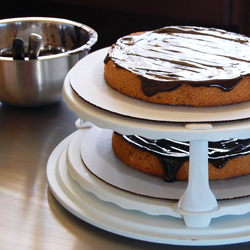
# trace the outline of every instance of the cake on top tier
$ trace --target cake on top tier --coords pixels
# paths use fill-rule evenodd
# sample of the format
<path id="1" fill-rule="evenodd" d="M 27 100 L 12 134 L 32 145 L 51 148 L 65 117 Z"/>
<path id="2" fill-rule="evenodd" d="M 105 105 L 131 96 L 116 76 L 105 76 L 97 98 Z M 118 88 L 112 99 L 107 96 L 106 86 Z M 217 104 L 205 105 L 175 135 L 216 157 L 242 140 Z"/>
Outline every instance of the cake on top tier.
<path id="1" fill-rule="evenodd" d="M 116 43 L 112 45 L 105 60 L 104 75 L 107 83 L 113 88 L 126 95 L 146 101 L 159 104 L 182 105 L 197 107 L 206 107 L 226 105 L 249 101 L 250 99 L 250 38 L 242 35 L 218 29 L 187 26 L 182 27 L 176 26 L 170 26 L 147 32 L 140 32 L 131 34 L 118 39 Z"/>

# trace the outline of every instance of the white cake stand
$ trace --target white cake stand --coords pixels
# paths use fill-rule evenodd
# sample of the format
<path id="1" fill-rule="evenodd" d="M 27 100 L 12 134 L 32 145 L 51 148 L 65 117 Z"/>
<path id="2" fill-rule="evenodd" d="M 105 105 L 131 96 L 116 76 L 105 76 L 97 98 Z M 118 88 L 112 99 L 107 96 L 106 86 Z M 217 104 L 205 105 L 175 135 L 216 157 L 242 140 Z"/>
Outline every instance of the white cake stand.
<path id="1" fill-rule="evenodd" d="M 94 176 L 86 169 L 81 160 L 79 148 L 82 140 L 89 128 L 87 126 L 82 128 L 63 140 L 53 151 L 48 161 L 47 168 L 47 175 L 49 186 L 53 194 L 60 203 L 69 211 L 81 219 L 97 227 L 116 234 L 132 238 L 150 242 L 180 245 L 221 245 L 245 242 L 250 240 L 250 214 L 236 215 L 228 215 L 212 219 L 210 226 L 203 228 L 190 228 L 186 226 L 180 214 L 176 213 L 172 208 L 176 202 L 172 201 L 147 198 L 132 194 L 113 187 Z M 235 214 L 237 214 L 240 209 L 243 205 L 248 210 L 249 198 L 227 201 L 223 201 L 219 202 L 222 208 L 219 213 L 234 206 Z M 82 169 L 75 173 L 70 164 L 76 162 L 75 168 Z M 78 175 L 81 170 L 84 174 L 84 179 L 80 180 Z"/>
<path id="2" fill-rule="evenodd" d="M 113 130 L 123 134 L 137 134 L 151 139 L 170 138 L 182 141 L 190 141 L 190 165 L 188 186 L 178 202 L 174 206 L 166 204 L 167 209 L 172 208 L 170 216 L 176 215 L 184 219 L 187 229 L 190 227 L 194 228 L 207 227 L 210 225 L 211 219 L 216 220 L 221 216 L 236 214 L 240 216 L 244 214 L 247 216 L 250 211 L 250 204 L 248 199 L 243 199 L 239 206 L 239 201 L 233 201 L 228 205 L 218 203 L 209 186 L 208 175 L 208 141 L 216 141 L 234 137 L 241 139 L 250 137 L 249 104 L 237 105 L 232 106 L 231 112 L 229 107 L 214 109 L 189 109 L 176 107 L 176 109 L 161 106 L 160 112 L 155 108 L 159 106 L 144 103 L 144 102 L 125 97 L 109 88 L 105 83 L 103 77 L 103 66 L 102 59 L 107 52 L 107 48 L 93 53 L 83 59 L 70 71 L 65 80 L 63 91 L 63 96 L 69 108 L 79 116 L 78 126 L 81 130 L 81 120 L 87 120 L 101 128 Z M 240 236 L 235 242 L 239 242 L 246 241 L 246 237 Z M 223 244 L 222 242 L 229 242 L 224 239 L 219 243 L 214 244 Z M 109 104 L 111 99 L 112 105 Z"/>

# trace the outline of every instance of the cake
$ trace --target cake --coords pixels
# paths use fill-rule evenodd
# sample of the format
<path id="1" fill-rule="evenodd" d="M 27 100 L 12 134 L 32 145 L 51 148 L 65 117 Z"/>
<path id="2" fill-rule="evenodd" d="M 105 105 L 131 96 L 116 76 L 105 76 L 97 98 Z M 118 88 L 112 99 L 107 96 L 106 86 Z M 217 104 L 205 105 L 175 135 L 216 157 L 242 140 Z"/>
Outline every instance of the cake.
<path id="1" fill-rule="evenodd" d="M 167 182 L 172 182 L 176 180 L 180 181 L 184 181 L 188 180 L 189 158 L 189 142 L 181 142 L 169 139 L 151 140 L 134 135 L 130 136 L 122 135 L 118 133 L 114 132 L 112 138 L 112 145 L 115 155 L 122 160 L 125 164 L 145 173 L 160 176 Z M 217 142 L 209 142 L 208 162 L 209 172 L 209 179 L 223 179 L 245 175 L 250 173 L 250 139 L 241 140 L 235 139 L 229 139 Z"/>
<path id="2" fill-rule="evenodd" d="M 131 97 L 141 99 L 145 101 L 159 104 L 180 105 L 198 107 L 209 107 L 234 104 L 249 101 L 250 99 L 250 69 L 249 65 L 250 57 L 250 38 L 243 35 L 225 31 L 220 29 L 195 27 L 191 26 L 170 26 L 151 31 L 134 33 L 118 39 L 116 43 L 112 45 L 105 60 L 104 75 L 106 82 L 113 88 L 121 93 Z"/>

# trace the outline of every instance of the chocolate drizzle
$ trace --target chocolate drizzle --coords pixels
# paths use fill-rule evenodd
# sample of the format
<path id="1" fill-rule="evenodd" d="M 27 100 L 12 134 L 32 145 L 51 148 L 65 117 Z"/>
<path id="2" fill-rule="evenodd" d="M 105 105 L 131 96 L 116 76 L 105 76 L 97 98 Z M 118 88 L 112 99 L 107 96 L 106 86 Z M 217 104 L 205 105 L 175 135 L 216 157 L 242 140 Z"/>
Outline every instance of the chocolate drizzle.
<path id="1" fill-rule="evenodd" d="M 223 30 L 185 26 L 181 27 L 169 26 L 157 30 L 134 35 L 125 36 L 119 39 L 109 52 L 104 61 L 106 64 L 111 58 L 117 67 L 123 68 L 139 75 L 142 85 L 143 92 L 147 96 L 151 96 L 159 92 L 170 91 L 175 89 L 186 83 L 194 87 L 204 86 L 209 87 L 218 87 L 225 91 L 229 91 L 235 87 L 244 77 L 250 75 L 250 69 L 249 65 L 250 59 L 250 38 L 239 34 L 227 32 Z"/>
<path id="2" fill-rule="evenodd" d="M 148 139 L 135 135 L 129 136 L 123 135 L 115 133 L 120 136 L 127 142 L 137 149 L 144 151 L 156 156 L 160 162 L 163 168 L 164 177 L 163 177 L 166 182 L 171 182 L 175 181 L 176 174 L 184 162 L 188 161 L 189 157 L 189 142 L 181 142 L 169 139 L 152 140 Z M 220 169 L 230 160 L 234 158 L 246 155 L 250 153 L 250 139 L 241 140 L 237 139 L 228 139 L 223 141 L 215 142 L 209 142 L 208 157 L 208 161 L 212 164 L 217 168 Z"/>

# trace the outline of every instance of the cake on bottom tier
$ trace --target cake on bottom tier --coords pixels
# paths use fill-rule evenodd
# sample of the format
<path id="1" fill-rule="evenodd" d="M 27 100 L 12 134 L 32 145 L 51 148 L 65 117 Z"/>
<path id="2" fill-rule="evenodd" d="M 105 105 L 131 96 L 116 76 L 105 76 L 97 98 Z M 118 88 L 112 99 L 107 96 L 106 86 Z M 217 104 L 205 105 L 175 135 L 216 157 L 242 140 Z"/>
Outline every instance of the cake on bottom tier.
<path id="1" fill-rule="evenodd" d="M 168 139 L 154 140 L 147 139 L 136 135 L 128 136 L 122 135 L 114 132 L 112 138 L 112 145 L 115 155 L 127 165 L 146 173 L 163 177 L 165 181 L 172 182 L 176 180 L 180 181 L 184 181 L 188 180 L 189 156 L 189 143 L 172 140 Z M 245 175 L 250 173 L 250 139 L 243 140 L 233 139 L 230 139 L 217 142 L 209 142 L 209 150 L 208 154 L 209 168 L 209 179 L 223 179 Z"/>

